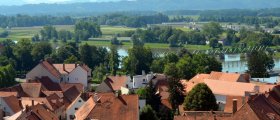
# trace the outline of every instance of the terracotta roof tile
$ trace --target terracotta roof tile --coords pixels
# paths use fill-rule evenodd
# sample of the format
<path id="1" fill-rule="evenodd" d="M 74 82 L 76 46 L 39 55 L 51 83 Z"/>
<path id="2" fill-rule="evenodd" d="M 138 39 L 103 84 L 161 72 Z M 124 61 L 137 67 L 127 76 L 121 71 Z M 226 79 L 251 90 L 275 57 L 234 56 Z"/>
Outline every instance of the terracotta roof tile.
<path id="1" fill-rule="evenodd" d="M 34 106 L 29 107 L 21 114 L 17 120 L 59 120 L 54 113 L 53 113 L 48 110 L 43 105 L 39 104 Z"/>
<path id="2" fill-rule="evenodd" d="M 256 92 L 257 85 L 251 83 L 235 82 L 222 81 L 218 80 L 204 79 L 193 79 L 187 82 L 185 81 L 181 81 L 181 82 L 185 88 L 183 89 L 187 92 L 189 92 L 193 87 L 199 83 L 203 83 L 207 84 L 210 89 L 211 89 L 214 94 L 224 95 L 237 96 L 245 96 L 245 92 Z"/>
<path id="3" fill-rule="evenodd" d="M 95 106 L 96 104 L 93 97 L 90 97 L 79 109 L 75 112 L 76 120 L 85 120 L 91 111 Z"/>
<path id="4" fill-rule="evenodd" d="M 226 96 L 226 103 L 224 108 L 224 112 L 233 113 L 233 99 L 237 100 L 237 110 L 241 108 L 247 101 L 247 98 L 246 97 L 238 96 Z"/>
<path id="5" fill-rule="evenodd" d="M 5 97 L 14 96 L 18 96 L 18 93 L 16 92 L 10 92 L 0 91 L 0 97 Z"/>
<path id="6" fill-rule="evenodd" d="M 80 92 L 79 91 L 75 86 L 74 86 L 70 88 L 64 92 L 63 93 L 64 97 L 68 99 L 68 100 L 72 102 L 78 97 L 80 97 L 78 96 L 82 93 Z"/>
<path id="7" fill-rule="evenodd" d="M 21 83 L 20 85 L 22 88 L 23 92 L 27 94 L 28 96 L 33 97 L 39 97 L 41 92 L 41 83 Z"/>
<path id="8" fill-rule="evenodd" d="M 112 93 L 100 93 L 99 96 L 101 97 L 99 102 L 97 102 L 94 108 L 90 113 L 88 117 L 90 119 L 109 120 L 138 120 L 139 118 L 139 103 L 137 102 L 139 99 L 138 95 L 124 95 L 117 97 Z"/>
<path id="9" fill-rule="evenodd" d="M 174 120 L 231 120 L 232 114 L 230 113 L 226 113 L 219 111 L 188 111 L 184 112 L 181 116 L 174 116 Z"/>
<path id="10" fill-rule="evenodd" d="M 78 83 L 61 83 L 59 84 L 62 91 L 64 91 L 64 92 L 73 87 L 77 87 L 75 88 L 80 92 L 84 91 L 84 86 L 82 84 Z"/>
<path id="11" fill-rule="evenodd" d="M 59 79 L 60 79 L 61 75 L 60 73 L 53 65 L 46 61 L 44 61 L 40 63 L 43 67 L 47 69 L 50 73 Z"/>
<path id="12" fill-rule="evenodd" d="M 74 70 L 75 69 L 77 65 L 75 64 L 53 64 L 54 67 L 62 74 L 67 74 Z"/>
<path id="13" fill-rule="evenodd" d="M 11 109 L 14 113 L 20 112 L 19 111 L 23 108 L 21 108 L 19 100 L 18 101 L 17 97 L 13 96 L 8 96 L 10 97 L 3 97 L 3 99 Z"/>
<path id="14" fill-rule="evenodd" d="M 113 91 L 116 91 L 121 89 L 121 87 L 125 87 L 126 85 L 127 80 L 127 76 L 110 76 L 108 77 L 103 81 L 106 82 L 107 85 L 112 88 Z"/>
<path id="15" fill-rule="evenodd" d="M 52 91 L 61 91 L 61 88 L 59 84 L 54 82 L 48 77 L 44 77 L 46 76 L 42 77 L 43 78 L 39 79 L 40 84 L 41 82 L 42 84 L 47 90 Z"/>

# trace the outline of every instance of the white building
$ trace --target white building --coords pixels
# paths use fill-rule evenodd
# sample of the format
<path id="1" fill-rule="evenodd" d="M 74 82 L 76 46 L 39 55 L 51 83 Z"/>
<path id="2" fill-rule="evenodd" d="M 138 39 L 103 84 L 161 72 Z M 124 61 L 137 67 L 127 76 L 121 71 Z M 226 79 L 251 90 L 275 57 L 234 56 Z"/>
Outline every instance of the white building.
<path id="1" fill-rule="evenodd" d="M 146 75 L 143 71 L 143 73 L 144 74 L 140 75 L 133 76 L 132 80 L 129 76 L 127 82 L 127 84 L 128 88 L 131 89 L 135 89 L 139 88 L 144 87 L 151 81 L 154 76 L 154 74 L 148 74 Z"/>
<path id="2" fill-rule="evenodd" d="M 91 78 L 91 70 L 87 65 L 71 64 L 50 64 L 50 63 L 46 61 L 42 61 L 29 72 L 27 73 L 26 78 L 27 79 L 35 80 L 37 78 L 41 78 L 44 76 L 48 76 L 53 82 L 60 83 L 79 83 L 83 84 L 85 88 L 91 86 L 87 84 L 89 83 L 88 82 Z"/>

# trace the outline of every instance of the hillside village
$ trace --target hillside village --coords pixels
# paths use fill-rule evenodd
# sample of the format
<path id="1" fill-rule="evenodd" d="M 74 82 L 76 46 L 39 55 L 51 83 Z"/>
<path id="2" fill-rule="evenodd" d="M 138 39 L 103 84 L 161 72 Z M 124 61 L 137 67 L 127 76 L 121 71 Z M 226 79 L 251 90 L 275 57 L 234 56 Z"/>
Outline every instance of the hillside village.
<path id="1" fill-rule="evenodd" d="M 105 80 L 97 87 L 95 91 L 91 91 L 88 86 L 92 86 L 88 82 L 91 77 L 91 70 L 84 64 L 53 64 L 47 61 L 41 61 L 39 64 L 26 74 L 26 82 L 18 84 L 14 86 L 0 89 L 0 119 L 7 120 L 94 120 L 136 120 L 140 119 L 140 111 L 146 104 L 146 99 L 136 94 L 135 91 L 140 88 L 152 85 L 156 90 L 156 94 L 160 96 L 160 102 L 161 109 L 171 110 L 172 106 L 169 100 L 169 84 L 167 75 L 154 73 L 138 75 L 133 77 L 120 75 L 112 76 L 107 76 Z M 280 85 L 274 84 L 262 84 L 250 83 L 251 78 L 249 74 L 214 72 L 214 71 L 209 74 L 198 74 L 190 80 L 180 80 L 180 84 L 184 87 L 183 95 L 187 95 L 197 84 L 202 83 L 206 84 L 212 91 L 215 96 L 218 107 L 218 111 L 186 111 L 183 105 L 179 105 L 178 113 L 175 113 L 174 120 L 202 120 L 206 119 L 225 120 L 235 120 L 239 119 L 254 120 L 275 120 L 280 119 L 279 108 L 280 110 Z"/>

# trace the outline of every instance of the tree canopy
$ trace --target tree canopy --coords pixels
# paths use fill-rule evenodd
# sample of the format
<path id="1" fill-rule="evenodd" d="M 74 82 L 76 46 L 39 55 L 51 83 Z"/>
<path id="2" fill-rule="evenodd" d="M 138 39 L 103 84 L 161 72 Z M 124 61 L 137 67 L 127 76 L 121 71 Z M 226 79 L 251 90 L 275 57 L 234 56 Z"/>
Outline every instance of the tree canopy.
<path id="1" fill-rule="evenodd" d="M 185 110 L 194 111 L 209 111 L 214 110 L 212 111 L 218 110 L 218 106 L 216 102 L 216 99 L 210 88 L 205 84 L 203 83 L 199 83 L 189 92 L 185 98 L 184 104 L 184 108 Z"/>

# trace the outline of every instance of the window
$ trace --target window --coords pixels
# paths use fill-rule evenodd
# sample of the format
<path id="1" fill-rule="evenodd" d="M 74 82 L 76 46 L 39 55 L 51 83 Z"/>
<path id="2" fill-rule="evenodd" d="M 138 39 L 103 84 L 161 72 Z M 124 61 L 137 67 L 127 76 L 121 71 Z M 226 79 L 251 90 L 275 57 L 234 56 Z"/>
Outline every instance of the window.
<path id="1" fill-rule="evenodd" d="M 75 110 L 78 110 L 78 108 L 75 108 Z"/>
<path id="2" fill-rule="evenodd" d="M 81 102 L 81 100 L 77 101 L 80 102 Z"/>
<path id="3" fill-rule="evenodd" d="M 145 78 L 144 80 L 143 78 L 143 82 L 146 82 Z"/>

